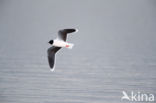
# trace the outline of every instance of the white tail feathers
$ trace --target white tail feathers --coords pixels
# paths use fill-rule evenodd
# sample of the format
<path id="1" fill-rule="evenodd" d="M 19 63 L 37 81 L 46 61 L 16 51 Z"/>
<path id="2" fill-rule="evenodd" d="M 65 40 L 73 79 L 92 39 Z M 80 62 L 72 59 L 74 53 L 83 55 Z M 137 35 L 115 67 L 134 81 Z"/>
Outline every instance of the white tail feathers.
<path id="1" fill-rule="evenodd" d="M 69 42 L 66 46 L 66 48 L 71 49 L 73 48 L 74 44 L 70 43 Z"/>

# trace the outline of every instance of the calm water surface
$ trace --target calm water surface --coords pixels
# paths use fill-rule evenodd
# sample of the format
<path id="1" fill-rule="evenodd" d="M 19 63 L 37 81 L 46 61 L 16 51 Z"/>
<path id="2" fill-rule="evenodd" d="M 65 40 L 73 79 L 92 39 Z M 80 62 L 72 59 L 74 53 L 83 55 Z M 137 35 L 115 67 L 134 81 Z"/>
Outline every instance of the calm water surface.
<path id="1" fill-rule="evenodd" d="M 109 55 L 109 56 L 102 51 L 95 52 L 94 49 L 90 52 L 86 51 L 82 52 L 77 52 L 73 47 L 73 51 L 69 51 L 64 49 L 60 51 L 57 55 L 56 69 L 54 73 L 49 70 L 47 59 L 46 56 L 46 52 L 38 54 L 34 52 L 28 51 L 20 51 L 18 56 L 13 56 L 15 55 L 9 56 L 5 55 L 1 55 L 0 60 L 0 101 L 3 103 L 121 103 L 122 90 L 129 92 L 132 91 L 138 91 L 150 93 L 156 93 L 156 69 L 156 58 L 147 57 L 133 58 L 134 57 L 119 55 L 121 56 Z"/>

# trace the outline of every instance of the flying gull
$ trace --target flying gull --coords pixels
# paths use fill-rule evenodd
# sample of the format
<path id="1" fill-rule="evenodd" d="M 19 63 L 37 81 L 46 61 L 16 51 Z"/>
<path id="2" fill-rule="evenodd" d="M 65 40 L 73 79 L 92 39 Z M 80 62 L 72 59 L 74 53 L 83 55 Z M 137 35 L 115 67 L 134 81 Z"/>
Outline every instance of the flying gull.
<path id="1" fill-rule="evenodd" d="M 58 31 L 58 37 L 56 39 L 48 41 L 50 42 L 48 43 L 52 45 L 52 47 L 51 47 L 47 50 L 48 56 L 49 65 L 51 69 L 51 71 L 54 71 L 54 69 L 55 65 L 54 67 L 55 61 L 55 53 L 63 47 L 70 49 L 73 49 L 71 48 L 75 45 L 71 43 L 67 43 L 66 40 L 68 32 L 69 33 L 77 32 L 79 30 L 75 29 L 71 28 L 73 29 L 63 29 Z"/>

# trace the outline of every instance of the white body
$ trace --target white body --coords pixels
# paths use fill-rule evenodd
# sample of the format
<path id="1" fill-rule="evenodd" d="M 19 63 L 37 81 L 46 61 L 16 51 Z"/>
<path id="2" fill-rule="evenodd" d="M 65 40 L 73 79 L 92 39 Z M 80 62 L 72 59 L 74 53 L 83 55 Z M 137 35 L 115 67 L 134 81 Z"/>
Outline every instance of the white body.
<path id="1" fill-rule="evenodd" d="M 71 48 L 75 45 L 74 44 L 65 42 L 61 40 L 55 39 L 53 45 L 53 46 L 60 47 L 65 47 L 71 49 L 73 49 Z"/>

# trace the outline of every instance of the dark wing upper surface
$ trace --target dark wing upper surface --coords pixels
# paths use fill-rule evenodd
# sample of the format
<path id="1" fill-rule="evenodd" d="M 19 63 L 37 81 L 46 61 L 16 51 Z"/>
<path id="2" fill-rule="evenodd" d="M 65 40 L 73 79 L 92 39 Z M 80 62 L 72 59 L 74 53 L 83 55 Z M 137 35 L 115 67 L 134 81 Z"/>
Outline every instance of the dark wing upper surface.
<path id="1" fill-rule="evenodd" d="M 55 53 L 62 47 L 57 47 L 53 46 L 51 47 L 47 50 L 48 56 L 48 60 L 50 68 L 53 68 L 54 67 L 55 59 Z"/>
<path id="2" fill-rule="evenodd" d="M 58 38 L 61 40 L 66 41 L 67 35 L 69 33 L 75 32 L 77 30 L 75 29 L 62 29 L 64 30 L 59 30 L 58 33 Z"/>

